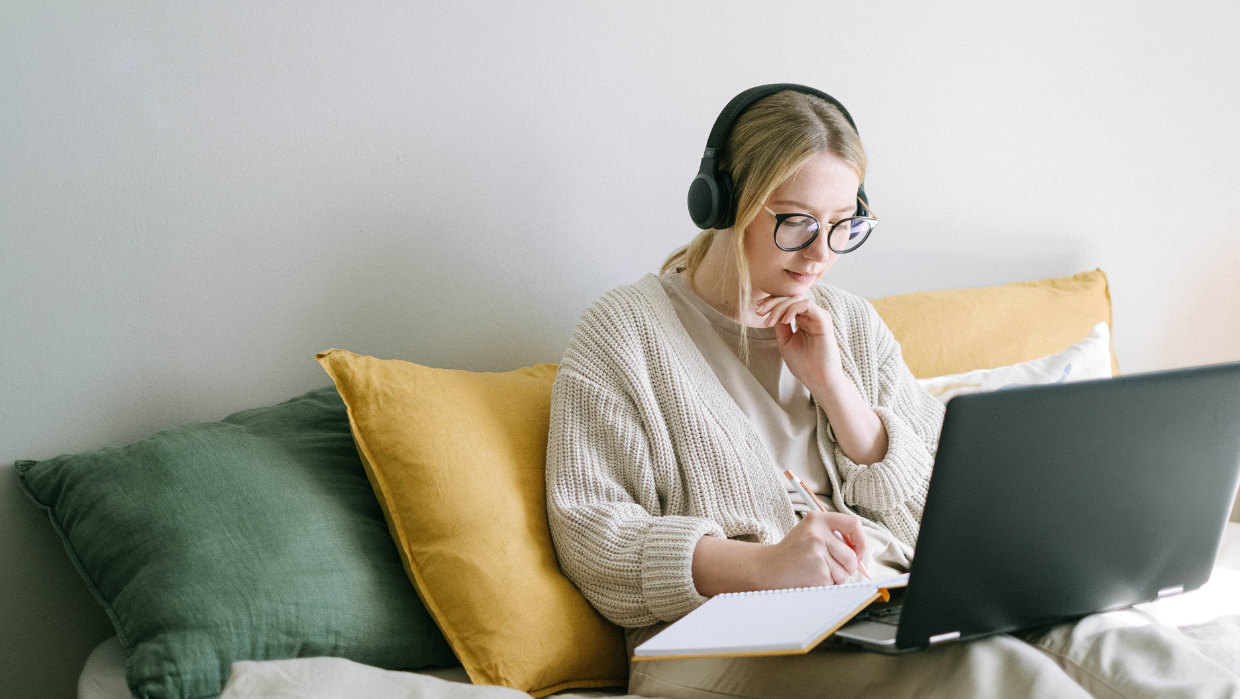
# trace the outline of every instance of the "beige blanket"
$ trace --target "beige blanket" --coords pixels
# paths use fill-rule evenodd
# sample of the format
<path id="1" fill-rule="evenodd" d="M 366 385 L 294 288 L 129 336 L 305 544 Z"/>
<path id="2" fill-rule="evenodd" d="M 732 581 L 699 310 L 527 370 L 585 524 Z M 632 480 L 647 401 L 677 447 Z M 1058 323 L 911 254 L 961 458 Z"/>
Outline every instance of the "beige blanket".
<path id="1" fill-rule="evenodd" d="M 338 699 L 513 699 L 529 696 L 519 691 L 498 687 L 482 687 L 423 674 L 387 671 L 336 658 L 304 658 L 278 661 L 234 663 L 231 677 L 220 699 Z M 1240 524 L 1230 523 L 1211 580 L 1201 589 L 1154 603 L 1139 605 L 1140 609 L 1167 625 L 1179 628 L 1210 659 L 1240 675 Z M 581 697 L 604 696 L 603 692 L 586 691 L 556 696 Z M 452 674 L 451 670 L 437 674 Z"/>
<path id="2" fill-rule="evenodd" d="M 220 699 L 530 699 L 528 694 L 512 689 L 494 686 L 477 686 L 424 674 L 384 670 L 339 658 L 322 657 L 271 661 L 246 661 L 234 663 L 231 677 Z M 561 694 L 556 697 L 596 697 L 605 695 L 595 692 L 586 692 L 582 694 Z"/>

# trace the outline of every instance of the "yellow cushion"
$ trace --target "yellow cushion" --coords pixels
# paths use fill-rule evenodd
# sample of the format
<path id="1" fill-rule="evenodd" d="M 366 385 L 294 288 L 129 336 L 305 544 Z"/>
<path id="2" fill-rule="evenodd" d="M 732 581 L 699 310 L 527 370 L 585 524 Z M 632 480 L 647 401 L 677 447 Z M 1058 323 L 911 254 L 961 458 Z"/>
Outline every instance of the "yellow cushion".
<path id="1" fill-rule="evenodd" d="M 334 381 L 347 406 L 355 441 L 411 580 L 474 683 L 507 686 L 539 696 L 567 688 L 627 685 L 627 662 L 622 630 L 602 617 L 560 571 L 550 535 L 545 508 L 545 458 L 555 365 L 544 364 L 505 373 L 478 373 L 430 368 L 403 361 L 378 359 L 332 349 L 315 357 Z"/>
<path id="2" fill-rule="evenodd" d="M 901 345 L 905 362 L 918 379 L 1011 365 L 1058 353 L 1086 337 L 1098 322 L 1112 323 L 1111 303 L 1106 277 L 1100 269 L 1067 277 L 981 288 L 918 292 L 875 300 L 871 302 Z M 1118 376 L 1118 363 L 1112 349 L 1112 372 Z"/>

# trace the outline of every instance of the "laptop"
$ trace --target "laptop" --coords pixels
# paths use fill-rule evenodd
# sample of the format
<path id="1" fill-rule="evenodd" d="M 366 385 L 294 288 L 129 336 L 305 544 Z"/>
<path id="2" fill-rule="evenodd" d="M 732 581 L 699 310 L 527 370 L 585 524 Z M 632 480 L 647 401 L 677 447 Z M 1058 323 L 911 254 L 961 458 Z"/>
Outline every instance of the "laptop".
<path id="1" fill-rule="evenodd" d="M 1200 587 L 1209 577 L 1240 480 L 1240 362 L 1077 383 L 1026 387 L 957 397 L 948 402 L 908 586 L 888 604 L 872 606 L 834 634 L 835 640 L 880 653 L 906 653 L 939 644 L 1029 628 L 1150 601 Z"/>

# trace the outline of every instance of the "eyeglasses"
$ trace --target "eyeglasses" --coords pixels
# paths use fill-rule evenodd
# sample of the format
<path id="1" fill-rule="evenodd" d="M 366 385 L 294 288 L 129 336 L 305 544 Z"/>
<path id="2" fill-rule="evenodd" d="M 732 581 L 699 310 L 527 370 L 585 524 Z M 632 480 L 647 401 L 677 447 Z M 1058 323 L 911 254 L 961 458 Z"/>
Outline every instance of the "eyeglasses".
<path id="1" fill-rule="evenodd" d="M 778 214 L 763 204 L 764 209 L 776 218 L 774 233 L 775 244 L 783 251 L 796 251 L 806 248 L 816 240 L 822 227 L 819 221 L 811 215 L 803 213 L 790 213 Z M 870 216 L 855 216 L 842 219 L 834 224 L 829 231 L 827 242 L 831 251 L 842 254 L 854 251 L 863 244 L 877 224 L 877 219 L 868 205 L 858 197 L 858 201 Z"/>

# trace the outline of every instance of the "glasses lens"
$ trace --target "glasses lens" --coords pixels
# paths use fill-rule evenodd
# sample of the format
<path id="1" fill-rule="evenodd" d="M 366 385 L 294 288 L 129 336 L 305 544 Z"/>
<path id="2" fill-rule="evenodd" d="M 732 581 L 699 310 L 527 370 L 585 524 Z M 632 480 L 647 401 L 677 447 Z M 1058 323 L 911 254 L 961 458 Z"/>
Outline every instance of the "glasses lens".
<path id="1" fill-rule="evenodd" d="M 851 218 L 842 220 L 833 226 L 828 242 L 831 249 L 838 253 L 845 253 L 857 248 L 864 242 L 874 227 L 874 220 L 862 218 Z"/>
<path id="2" fill-rule="evenodd" d="M 808 244 L 817 234 L 819 230 L 819 222 L 811 216 L 796 216 L 786 217 L 776 228 L 775 237 L 777 245 L 786 250 L 798 249 Z"/>

